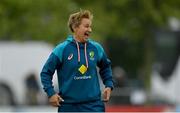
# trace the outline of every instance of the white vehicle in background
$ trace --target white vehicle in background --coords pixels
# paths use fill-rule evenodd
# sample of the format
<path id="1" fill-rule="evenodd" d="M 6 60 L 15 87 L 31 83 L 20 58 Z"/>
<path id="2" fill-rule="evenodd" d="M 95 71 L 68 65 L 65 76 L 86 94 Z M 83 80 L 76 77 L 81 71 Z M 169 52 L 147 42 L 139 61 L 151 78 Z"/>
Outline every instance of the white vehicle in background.
<path id="1" fill-rule="evenodd" d="M 27 105 L 27 100 L 30 98 L 26 95 L 29 94 L 29 89 L 27 89 L 27 79 L 30 74 L 35 75 L 35 80 L 37 80 L 38 81 L 33 81 L 39 86 L 39 90 L 37 104 L 44 104 L 47 100 L 46 94 L 43 91 L 42 86 L 40 80 L 40 76 L 39 74 L 42 69 L 43 66 L 49 55 L 52 50 L 53 46 L 43 42 L 9 42 L 4 41 L 0 42 L 0 106 L 3 105 Z M 33 85 L 35 84 L 31 84 L 31 86 Z"/>

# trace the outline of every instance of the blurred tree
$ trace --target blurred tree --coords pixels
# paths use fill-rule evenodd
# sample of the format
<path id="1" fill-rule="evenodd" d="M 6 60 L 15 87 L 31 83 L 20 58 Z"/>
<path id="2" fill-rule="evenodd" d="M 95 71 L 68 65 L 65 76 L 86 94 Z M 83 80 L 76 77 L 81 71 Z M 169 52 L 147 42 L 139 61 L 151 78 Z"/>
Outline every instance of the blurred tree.
<path id="1" fill-rule="evenodd" d="M 76 6 L 73 2 L 70 2 L 70 0 L 37 0 L 1 0 L 0 3 L 0 25 L 1 23 L 0 30 L 0 39 L 3 40 L 46 40 L 46 41 L 54 44 L 58 42 L 63 38 L 64 38 L 67 32 L 68 32 L 67 25 L 67 21 L 69 14 L 69 12 L 73 11 Z"/>

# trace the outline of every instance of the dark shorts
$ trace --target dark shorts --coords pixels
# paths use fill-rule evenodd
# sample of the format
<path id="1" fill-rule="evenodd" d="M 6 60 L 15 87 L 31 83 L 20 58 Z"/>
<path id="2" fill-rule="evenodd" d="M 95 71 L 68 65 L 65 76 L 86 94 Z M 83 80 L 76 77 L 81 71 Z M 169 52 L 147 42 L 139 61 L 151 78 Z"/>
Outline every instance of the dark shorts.
<path id="1" fill-rule="evenodd" d="M 72 104 L 68 103 L 62 103 L 60 107 L 58 107 L 58 112 L 105 112 L 105 107 L 104 102 L 100 101 L 90 101 L 92 102 L 78 103 L 72 103 L 74 104 L 70 103 Z"/>

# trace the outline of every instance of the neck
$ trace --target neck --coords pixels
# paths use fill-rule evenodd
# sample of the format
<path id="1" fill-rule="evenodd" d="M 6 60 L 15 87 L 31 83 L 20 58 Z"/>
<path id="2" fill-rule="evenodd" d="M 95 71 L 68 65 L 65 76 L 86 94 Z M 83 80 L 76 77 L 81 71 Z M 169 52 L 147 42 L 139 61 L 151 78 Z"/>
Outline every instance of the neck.
<path id="1" fill-rule="evenodd" d="M 78 36 L 74 34 L 73 36 L 76 41 L 82 43 L 86 42 L 83 40 Z"/>

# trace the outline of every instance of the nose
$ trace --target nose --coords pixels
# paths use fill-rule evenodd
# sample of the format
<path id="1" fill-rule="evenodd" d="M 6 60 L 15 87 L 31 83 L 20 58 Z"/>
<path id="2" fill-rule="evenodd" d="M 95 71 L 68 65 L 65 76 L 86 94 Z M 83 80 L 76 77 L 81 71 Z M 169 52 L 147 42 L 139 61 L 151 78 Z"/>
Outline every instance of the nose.
<path id="1" fill-rule="evenodd" d="M 92 30 L 91 27 L 90 26 L 88 30 L 91 34 Z"/>

